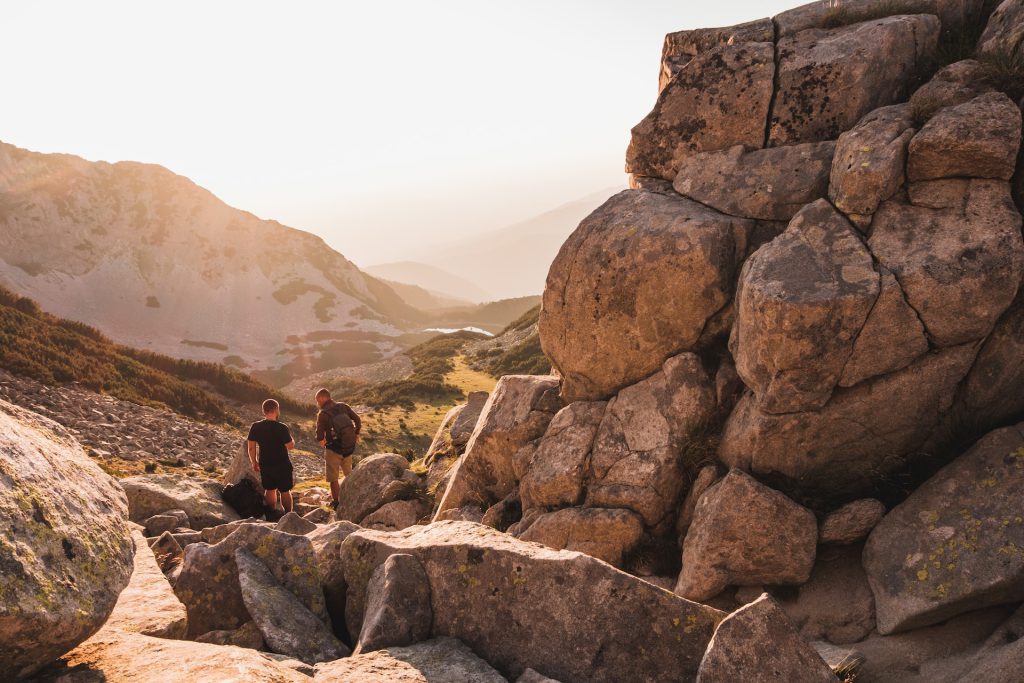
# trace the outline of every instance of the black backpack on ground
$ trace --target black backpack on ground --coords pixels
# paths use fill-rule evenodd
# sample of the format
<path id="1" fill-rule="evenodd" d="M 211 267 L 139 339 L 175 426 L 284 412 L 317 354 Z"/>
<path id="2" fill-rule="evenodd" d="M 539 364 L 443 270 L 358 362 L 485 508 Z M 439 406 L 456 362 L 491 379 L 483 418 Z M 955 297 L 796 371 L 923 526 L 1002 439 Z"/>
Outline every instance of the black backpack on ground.
<path id="1" fill-rule="evenodd" d="M 244 478 L 237 483 L 225 486 L 221 494 L 222 499 L 238 512 L 242 518 L 259 517 L 265 513 L 264 497 L 259 493 L 252 481 L 248 478 Z"/>

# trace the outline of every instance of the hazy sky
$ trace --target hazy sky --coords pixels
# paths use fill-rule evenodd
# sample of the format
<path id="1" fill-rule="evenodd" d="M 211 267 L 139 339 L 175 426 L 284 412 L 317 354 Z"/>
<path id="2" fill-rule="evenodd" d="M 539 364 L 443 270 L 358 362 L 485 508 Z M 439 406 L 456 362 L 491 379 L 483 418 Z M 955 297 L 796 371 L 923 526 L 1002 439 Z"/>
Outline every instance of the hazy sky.
<path id="1" fill-rule="evenodd" d="M 74 153 L 92 160 L 134 160 L 161 164 L 196 181 L 232 205 L 319 234 L 360 265 L 415 256 L 424 246 L 508 224 L 603 188 L 626 184 L 622 168 L 629 129 L 647 113 L 655 100 L 661 40 L 668 31 L 749 21 L 795 5 L 799 1 L 583 0 L 393 0 L 389 2 L 259 2 L 251 0 L 97 1 L 0 0 L 0 63 L 4 64 L 0 118 L 0 140 L 38 151 Z"/>

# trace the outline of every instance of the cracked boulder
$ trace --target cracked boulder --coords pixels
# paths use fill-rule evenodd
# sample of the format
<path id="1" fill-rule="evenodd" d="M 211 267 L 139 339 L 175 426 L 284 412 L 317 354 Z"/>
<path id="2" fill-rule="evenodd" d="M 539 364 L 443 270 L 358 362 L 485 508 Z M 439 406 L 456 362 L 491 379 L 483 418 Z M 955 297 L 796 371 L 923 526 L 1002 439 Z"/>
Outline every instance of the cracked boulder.
<path id="1" fill-rule="evenodd" d="M 188 615 L 188 637 L 193 638 L 211 631 L 236 629 L 251 619 L 243 599 L 235 553 L 238 548 L 245 548 L 266 565 L 276 580 L 324 623 L 329 622 L 312 543 L 309 538 L 281 532 L 255 524 L 242 524 L 223 540 L 214 545 L 195 543 L 187 546 L 180 576 L 174 586 L 175 594 L 186 607 Z"/>
<path id="2" fill-rule="evenodd" d="M 1021 139 L 1021 113 L 1019 107 L 1003 93 L 991 92 L 979 96 L 967 102 L 943 109 L 933 116 L 913 138 L 909 144 L 907 174 L 911 182 L 952 177 L 967 177 L 1009 180 L 1013 175 Z"/>
<path id="3" fill-rule="evenodd" d="M 976 341 L 986 336 L 1014 298 L 1024 269 L 1024 242 L 1021 237 L 1021 218 L 1012 201 L 1007 183 L 993 180 L 960 181 L 966 187 L 961 206 L 935 209 L 892 200 L 883 203 L 874 217 L 869 245 L 879 262 L 895 275 L 909 303 L 920 317 L 933 344 L 945 347 Z"/>
<path id="4" fill-rule="evenodd" d="M 737 145 L 760 147 L 764 144 L 765 126 L 773 89 L 774 49 L 771 41 L 722 45 L 696 55 L 671 78 L 661 91 L 653 110 L 632 129 L 632 137 L 626 156 L 627 173 L 674 180 L 682 159 L 695 153 L 725 149 Z"/>
<path id="5" fill-rule="evenodd" d="M 857 223 L 867 221 L 881 202 L 893 196 L 904 183 L 907 147 L 914 133 L 912 109 L 907 103 L 880 108 L 866 115 L 851 129 L 839 135 L 832 164 L 828 196 L 836 207 Z"/>
<path id="6" fill-rule="evenodd" d="M 854 344 L 881 290 L 870 254 L 852 225 L 824 199 L 801 209 L 783 234 L 757 251 L 744 265 L 737 293 L 737 319 L 729 342 L 738 374 L 753 391 L 758 408 L 769 413 L 787 413 L 821 408 L 829 399 L 853 351 Z"/>
<path id="7" fill-rule="evenodd" d="M 162 514 L 169 510 L 183 510 L 194 530 L 198 530 L 239 520 L 239 514 L 220 497 L 223 485 L 216 481 L 199 480 L 183 475 L 138 475 L 118 481 L 127 495 L 130 520 L 141 524 L 152 516 Z"/>
<path id="8" fill-rule="evenodd" d="M 480 514 L 513 491 L 518 481 L 513 465 L 513 457 L 519 449 L 543 435 L 555 415 L 564 405 L 558 397 L 558 378 L 551 376 L 510 375 L 500 378 L 483 409 L 464 454 L 460 457 L 450 475 L 449 483 L 437 508 L 435 519 L 443 519 L 444 515 L 468 506 L 478 508 Z"/>
<path id="9" fill-rule="evenodd" d="M 580 552 L 602 560 L 616 567 L 622 567 L 624 556 L 637 547 L 643 535 L 644 528 L 640 517 L 629 510 L 593 508 L 567 508 L 540 515 L 518 536 L 521 540 L 535 542 L 557 550 L 568 550 Z"/>
<path id="10" fill-rule="evenodd" d="M 788 221 L 805 205 L 827 195 L 835 142 L 818 142 L 750 150 L 740 145 L 721 151 L 699 153 L 681 160 L 673 186 L 676 192 L 728 215 L 761 220 Z"/>
<path id="11" fill-rule="evenodd" d="M 564 408 L 555 415 L 545 433 L 531 451 L 525 474 L 520 483 L 520 499 L 524 509 L 539 507 L 555 507 L 578 504 L 582 498 L 584 478 L 592 445 L 606 408 L 606 402 L 575 402 Z"/>
<path id="12" fill-rule="evenodd" d="M 778 42 L 777 92 L 772 108 L 768 146 L 836 139 L 842 132 L 851 128 L 867 113 L 884 106 L 904 101 L 929 61 L 934 58 L 940 31 L 940 21 L 928 13 L 888 17 L 832 29 L 808 29 L 781 38 Z"/>
<path id="13" fill-rule="evenodd" d="M 654 527 L 676 510 L 683 491 L 686 467 L 699 464 L 684 461 L 683 450 L 689 440 L 714 414 L 716 401 L 714 385 L 695 353 L 684 353 L 666 360 L 660 371 L 643 381 L 621 390 L 608 404 L 595 439 L 590 459 L 590 471 L 586 484 L 586 507 L 629 509 L 639 514 L 647 526 Z"/>
<path id="14" fill-rule="evenodd" d="M 655 373 L 668 357 L 698 347 L 706 327 L 731 301 L 738 260 L 744 253 L 752 222 L 722 214 L 687 199 L 638 190 L 628 190 L 615 195 L 583 221 L 562 247 L 549 270 L 539 325 L 542 347 L 562 377 L 562 395 L 567 401 L 600 400 Z"/>
<path id="15" fill-rule="evenodd" d="M 718 455 L 726 464 L 748 470 L 788 492 L 813 498 L 816 503 L 842 502 L 871 492 L 892 473 L 905 467 L 952 405 L 957 386 L 970 368 L 976 352 L 975 345 L 969 344 L 926 354 L 906 368 L 836 392 L 821 410 L 772 415 L 759 410 L 751 394 L 744 397 L 726 422 Z"/>
<path id="16" fill-rule="evenodd" d="M 1012 57 L 1020 55 L 1021 51 L 1021 44 L 1024 39 L 1024 4 L 1014 0 L 1009 0 L 1001 3 L 991 15 L 984 31 L 978 42 L 977 54 L 981 56 Z"/>
<path id="17" fill-rule="evenodd" d="M 392 533 L 363 530 L 350 535 L 343 544 L 349 588 L 348 623 L 350 632 L 358 632 L 363 622 L 369 580 L 376 568 L 395 552 L 416 556 L 429 578 L 433 615 L 432 636 L 446 635 L 458 638 L 512 681 L 530 666 L 557 680 L 607 683 L 631 680 L 692 680 L 715 626 L 724 615 L 717 610 L 681 598 L 583 554 L 549 549 L 475 523 L 445 521 Z"/>
<path id="18" fill-rule="evenodd" d="M 13 680 L 28 676 L 95 633 L 111 614 L 119 595 L 128 584 L 133 568 L 133 552 L 149 553 L 143 542 L 135 551 L 126 519 L 128 509 L 125 497 L 115 481 L 90 460 L 74 437 L 58 423 L 0 400 L 0 554 L 0 669 Z"/>
<path id="19" fill-rule="evenodd" d="M 992 431 L 956 460 L 938 472 L 886 516 L 868 538 L 863 561 L 876 602 L 879 633 L 888 634 L 938 623 L 967 611 L 1024 600 L 1024 486 L 1024 424 Z"/>
<path id="20" fill-rule="evenodd" d="M 741 470 L 732 470 L 719 482 L 706 491 L 698 503 L 683 545 L 683 567 L 675 588 L 676 594 L 688 599 L 706 601 L 716 596 L 730 585 L 798 585 L 808 581 L 814 562 L 817 539 L 817 524 L 813 513 L 782 494 L 760 483 Z"/>

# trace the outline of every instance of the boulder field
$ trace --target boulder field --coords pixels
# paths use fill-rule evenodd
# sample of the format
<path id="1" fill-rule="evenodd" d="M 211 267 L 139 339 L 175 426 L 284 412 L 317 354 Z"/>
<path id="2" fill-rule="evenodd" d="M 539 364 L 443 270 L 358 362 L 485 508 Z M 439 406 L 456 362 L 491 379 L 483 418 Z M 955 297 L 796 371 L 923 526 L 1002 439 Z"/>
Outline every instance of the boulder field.
<path id="1" fill-rule="evenodd" d="M 655 107 L 633 128 L 625 163 L 632 183 L 583 220 L 550 265 L 538 330 L 552 375 L 503 377 L 489 396 L 477 393 L 449 413 L 417 466 L 397 453 L 366 456 L 343 483 L 340 508 L 311 507 L 274 523 L 241 518 L 218 497 L 218 486 L 185 477 L 138 476 L 116 483 L 93 465 L 72 436 L 40 416 L 0 402 L 0 670 L 10 678 L 61 681 L 515 681 L 526 683 L 781 681 L 884 683 L 1004 683 L 1024 680 L 1024 274 L 1021 72 L 1024 0 L 851 0 L 815 3 L 737 26 L 674 32 L 665 38 Z"/>

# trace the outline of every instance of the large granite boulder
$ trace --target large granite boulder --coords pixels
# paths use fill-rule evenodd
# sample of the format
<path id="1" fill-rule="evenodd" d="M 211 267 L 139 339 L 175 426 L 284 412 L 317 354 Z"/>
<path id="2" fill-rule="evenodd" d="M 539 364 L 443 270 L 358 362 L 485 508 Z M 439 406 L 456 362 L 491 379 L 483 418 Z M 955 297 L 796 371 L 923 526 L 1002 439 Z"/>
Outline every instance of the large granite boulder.
<path id="1" fill-rule="evenodd" d="M 940 29 L 939 19 L 927 13 L 889 17 L 831 29 L 809 29 L 781 37 L 777 44 L 778 63 L 776 76 L 777 88 L 772 108 L 767 146 L 836 139 L 843 132 L 853 127 L 862 116 L 880 107 L 904 101 L 935 55 Z"/>
<path id="2" fill-rule="evenodd" d="M 126 521 L 128 503 L 115 481 L 90 460 L 74 437 L 59 424 L 0 400 L 0 604 L 0 669 L 12 680 L 27 677 L 98 631 L 113 609 L 119 594 L 128 584 L 133 568 L 133 543 Z M 143 542 L 140 552 L 149 553 Z"/>
<path id="3" fill-rule="evenodd" d="M 157 562 L 157 558 L 146 546 L 145 539 L 139 531 L 132 531 L 136 549 L 133 571 L 128 585 L 119 595 L 114 609 L 105 623 L 105 628 L 116 628 L 123 631 L 158 637 L 181 639 L 185 637 L 187 621 L 186 607 L 179 601 Z"/>
<path id="4" fill-rule="evenodd" d="M 220 496 L 223 485 L 215 481 L 197 479 L 182 475 L 165 474 L 161 475 L 140 475 L 126 478 L 119 481 L 127 496 L 130 520 L 141 523 L 150 517 L 171 510 L 184 510 L 193 529 L 197 530 L 238 520 L 239 516 Z"/>
<path id="5" fill-rule="evenodd" d="M 753 391 L 758 408 L 769 413 L 790 413 L 821 408 L 829 399 L 853 351 L 854 343 L 879 295 L 880 278 L 873 265 L 872 256 L 849 221 L 824 199 L 802 208 L 783 234 L 759 249 L 744 265 L 738 286 L 736 323 L 729 343 L 738 374 Z"/>
<path id="6" fill-rule="evenodd" d="M 632 511 L 621 509 L 581 508 L 566 508 L 561 510 L 540 515 L 519 536 L 520 540 L 536 542 L 557 550 L 563 549 L 581 552 L 604 561 L 621 568 L 625 556 L 638 545 L 643 535 L 644 528 L 641 518 Z"/>
<path id="7" fill-rule="evenodd" d="M 678 72 L 700 54 L 721 46 L 748 43 L 772 43 L 774 39 L 774 26 L 770 19 L 765 18 L 733 26 L 716 28 L 702 28 L 675 32 L 667 34 L 664 41 L 659 79 L 659 93 L 669 83 Z"/>
<path id="8" fill-rule="evenodd" d="M 724 44 L 696 55 L 674 75 L 661 91 L 653 110 L 633 128 L 631 141 L 626 154 L 626 172 L 640 176 L 651 176 L 674 180 L 681 159 L 698 152 L 726 149 L 735 145 L 763 146 L 775 72 L 774 48 L 771 42 Z"/>
<path id="9" fill-rule="evenodd" d="M 582 499 L 584 477 L 594 439 L 605 412 L 606 402 L 583 402 L 571 403 L 556 414 L 542 437 L 534 444 L 525 447 L 516 457 L 528 459 L 520 467 L 526 471 L 520 482 L 520 498 L 524 509 L 536 507 L 554 507 L 579 504 Z"/>
<path id="10" fill-rule="evenodd" d="M 836 207 L 857 222 L 873 214 L 881 202 L 892 197 L 904 183 L 907 147 L 914 134 L 913 112 L 909 104 L 899 104 L 881 108 L 867 114 L 851 129 L 842 133 L 839 137 L 832 162 L 828 196 Z"/>
<path id="11" fill-rule="evenodd" d="M 971 177 L 1010 180 L 1014 173 L 1021 137 L 1021 113 L 1019 107 L 1003 93 L 991 92 L 979 96 L 967 102 L 943 109 L 931 118 L 911 140 L 908 152 L 907 176 L 911 182 L 951 177 Z"/>
<path id="12" fill-rule="evenodd" d="M 730 683 L 762 681 L 777 681 L 781 683 L 839 683 L 839 680 L 810 644 L 802 639 L 784 613 L 770 596 L 764 594 L 757 600 L 744 606 L 724 619 L 716 630 L 701 663 L 696 683 Z"/>
<path id="13" fill-rule="evenodd" d="M 986 11 L 991 11 L 991 0 L 898 0 L 845 0 L 841 3 L 816 1 L 779 13 L 773 18 L 780 38 L 808 29 L 841 26 L 895 14 L 932 14 L 940 19 L 943 31 L 954 38 L 962 31 L 971 28 Z"/>
<path id="14" fill-rule="evenodd" d="M 388 503 L 413 497 L 421 483 L 418 476 L 409 470 L 409 461 L 403 456 L 392 453 L 380 453 L 363 459 L 341 483 L 336 518 L 340 521 L 360 522 L 367 516 Z"/>
<path id="15" fill-rule="evenodd" d="M 351 653 L 333 634 L 321 616 L 316 615 L 293 594 L 280 583 L 267 566 L 242 545 L 235 550 L 235 561 L 242 598 L 246 608 L 263 637 L 264 641 L 271 651 L 291 657 L 308 664 L 334 660 Z"/>
<path id="16" fill-rule="evenodd" d="M 957 387 L 966 374 L 976 354 L 976 345 L 968 344 L 926 354 L 906 368 L 833 393 L 831 400 L 820 410 L 774 415 L 759 410 L 751 395 L 745 395 L 727 421 L 722 434 L 718 457 L 725 463 L 770 479 L 775 487 L 830 507 L 872 492 L 878 484 L 919 455 L 918 449 L 951 408 Z"/>
<path id="17" fill-rule="evenodd" d="M 367 585 L 376 567 L 394 553 L 407 553 L 419 559 L 429 577 L 433 615 L 432 635 L 456 636 L 512 680 L 531 666 L 561 681 L 690 680 L 694 675 L 711 633 L 723 614 L 711 608 L 684 600 L 588 556 L 526 543 L 487 527 L 465 522 L 436 522 L 429 526 L 388 533 L 365 530 L 350 535 L 343 545 L 349 589 L 348 615 L 350 632 L 357 632 L 363 622 Z"/>
<path id="18" fill-rule="evenodd" d="M 552 264 L 547 278 L 540 320 L 541 344 L 562 378 L 562 396 L 568 401 L 606 399 L 620 389 L 652 375 L 667 358 L 698 346 L 709 321 L 731 302 L 738 258 L 743 254 L 752 221 L 730 217 L 681 197 L 630 189 L 614 196 L 584 220 L 564 244 Z"/>
<path id="19" fill-rule="evenodd" d="M 274 577 L 324 623 L 329 623 L 312 544 L 308 537 L 289 534 L 254 524 L 241 524 L 224 540 L 216 544 L 197 543 L 187 546 L 181 572 L 174 586 L 175 593 L 188 610 L 188 637 L 192 638 L 210 631 L 235 629 L 252 619 L 243 601 L 235 555 L 237 548 L 246 548 L 267 565 Z"/>
<path id="20" fill-rule="evenodd" d="M 448 637 L 441 637 L 404 647 L 393 647 L 362 654 L 315 666 L 314 683 L 506 683 L 506 679 L 459 640 Z"/>
<path id="21" fill-rule="evenodd" d="M 944 208 L 917 206 L 896 200 L 884 201 L 874 216 L 869 246 L 878 261 L 896 276 L 909 303 L 920 317 L 933 344 L 942 348 L 975 341 L 987 335 L 1014 298 L 1024 270 L 1024 242 L 1021 237 L 1021 217 L 1013 203 L 1007 182 L 980 180 L 960 181 L 959 206 Z"/>
<path id="22" fill-rule="evenodd" d="M 626 508 L 639 514 L 647 526 L 656 526 L 674 512 L 681 496 L 687 468 L 699 463 L 686 461 L 683 450 L 691 437 L 709 422 L 716 408 L 716 397 L 713 383 L 698 357 L 692 353 L 683 353 L 666 360 L 659 371 L 648 378 L 620 391 L 609 403 L 596 436 L 590 459 L 585 506 L 600 508 Z"/>
<path id="23" fill-rule="evenodd" d="M 473 391 L 468 394 L 466 404 L 454 417 L 448 430 L 453 444 L 458 447 L 466 446 L 474 431 L 477 423 L 489 396 L 488 392 L 482 391 Z"/>
<path id="24" fill-rule="evenodd" d="M 481 514 L 491 505 L 507 496 L 514 488 L 517 480 L 512 463 L 512 457 L 520 448 L 543 435 L 554 415 L 563 405 L 557 396 L 558 379 L 552 376 L 535 376 L 514 375 L 501 377 L 483 409 L 465 452 L 460 458 L 450 476 L 449 484 L 437 508 L 437 517 L 450 510 L 456 510 L 468 505 L 479 506 Z"/>
<path id="25" fill-rule="evenodd" d="M 863 561 L 876 599 L 879 633 L 886 634 L 937 623 L 968 610 L 1024 600 L 1024 521 L 1020 502 L 1024 499 L 1024 424 L 992 431 L 961 457 L 937 473 L 885 517 L 868 538 Z"/>
<path id="26" fill-rule="evenodd" d="M 809 578 L 814 561 L 817 539 L 817 525 L 813 513 L 782 494 L 758 482 L 744 472 L 732 470 L 721 481 L 707 490 L 699 501 L 683 546 L 683 566 L 675 590 L 676 594 L 689 599 L 703 601 L 713 598 L 728 586 L 802 584 Z"/>
<path id="27" fill-rule="evenodd" d="M 49 669 L 44 680 L 63 683 L 145 683 L 157 681 L 161 683 L 218 683 L 243 680 L 247 683 L 309 683 L 310 679 L 254 650 L 204 643 L 158 638 L 111 629 L 105 629 L 63 657 L 59 664 Z"/>
<path id="28" fill-rule="evenodd" d="M 783 146 L 775 148 L 750 150 L 742 146 L 736 146 L 727 150 L 699 153 L 682 160 L 673 187 L 680 194 L 728 215 L 761 220 L 788 221 L 804 206 L 827 195 L 835 142 L 818 142 Z"/>

